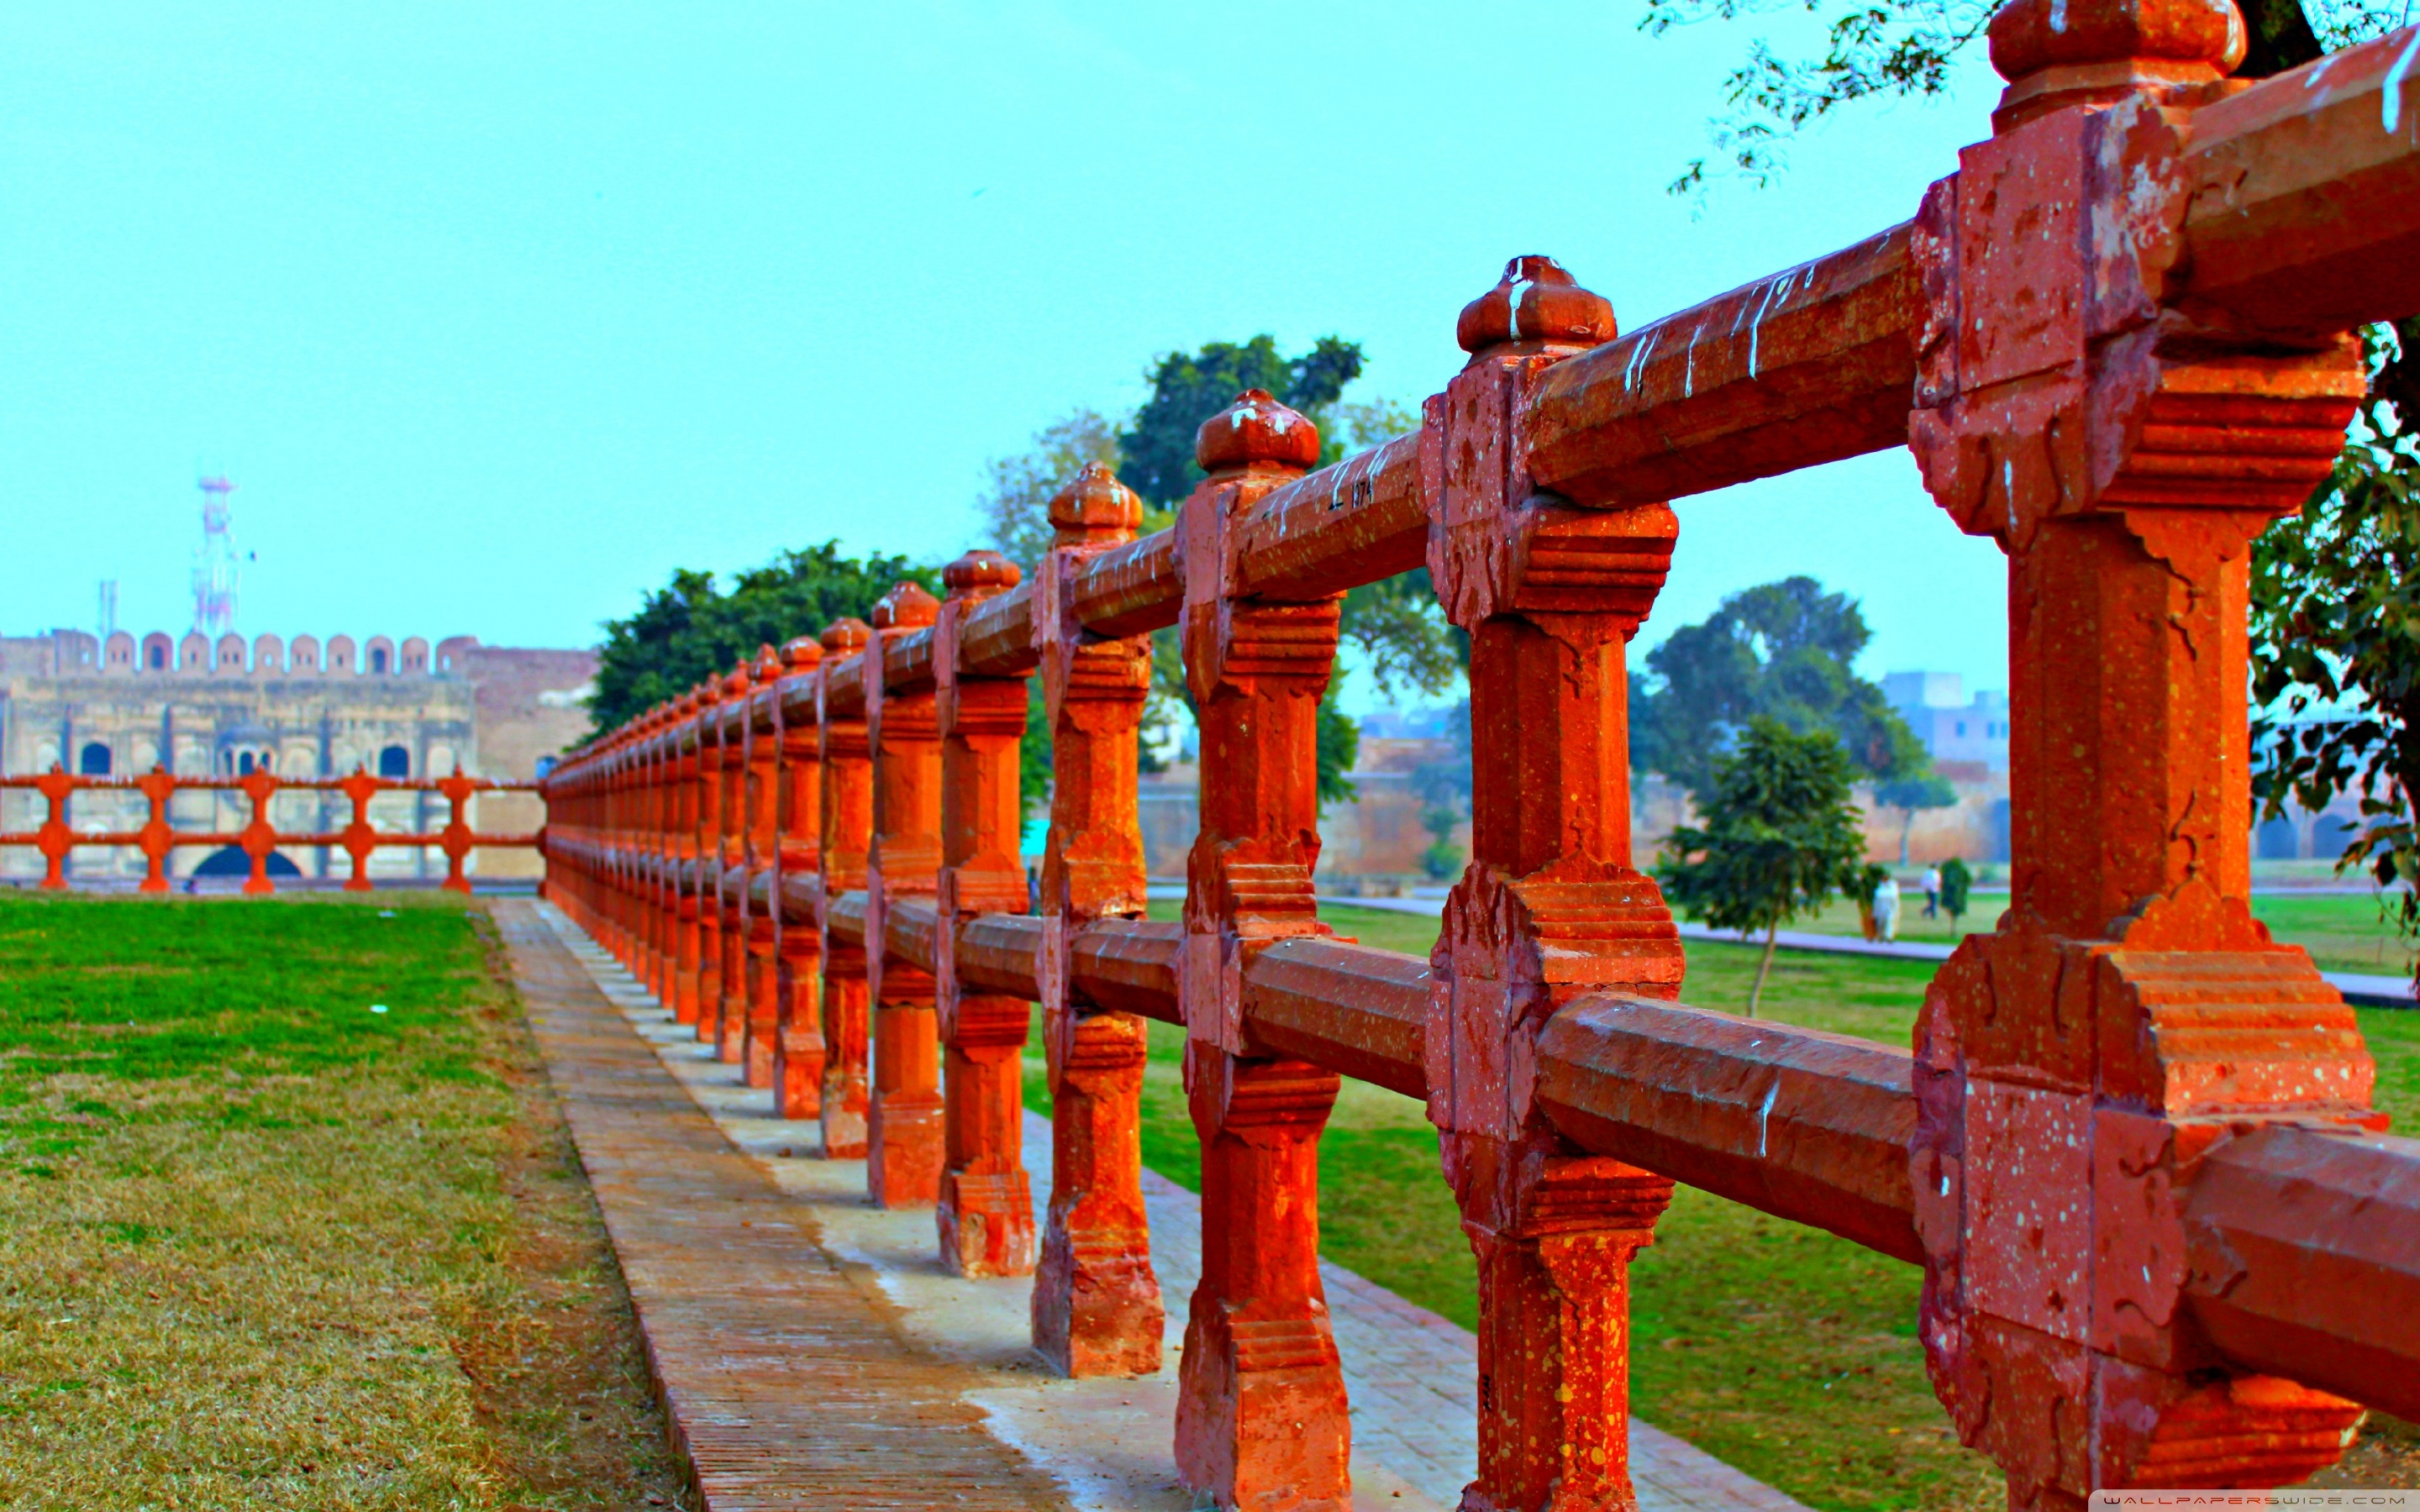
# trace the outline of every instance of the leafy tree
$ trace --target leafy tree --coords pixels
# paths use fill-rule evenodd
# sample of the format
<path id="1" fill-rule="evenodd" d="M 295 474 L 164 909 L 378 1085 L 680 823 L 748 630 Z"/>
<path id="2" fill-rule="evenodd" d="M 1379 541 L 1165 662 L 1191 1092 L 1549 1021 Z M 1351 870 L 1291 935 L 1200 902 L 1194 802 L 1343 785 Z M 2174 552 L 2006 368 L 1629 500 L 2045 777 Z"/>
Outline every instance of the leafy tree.
<path id="1" fill-rule="evenodd" d="M 1868 863 L 1843 883 L 1849 887 L 1859 917 L 1861 936 L 1868 941 L 1879 940 L 1880 927 L 1875 914 L 1874 894 L 1890 874 L 1887 869 L 1879 863 Z"/>
<path id="2" fill-rule="evenodd" d="M 1657 872 L 1668 901 L 1682 912 L 1719 929 L 1762 930 L 1766 938 L 1748 1003 L 1748 1016 L 1757 1015 L 1782 922 L 1821 906 L 1843 887 L 1854 886 L 1864 864 L 1862 843 L 1849 793 L 1856 768 L 1835 733 L 1825 729 L 1799 734 L 1773 717 L 1757 717 L 1750 721 L 1734 751 L 1714 761 L 1712 781 L 1699 799 L 1703 826 L 1680 826 L 1671 836 Z"/>
<path id="3" fill-rule="evenodd" d="M 1421 860 L 1423 873 L 1433 880 L 1441 881 L 1453 877 L 1461 869 L 1464 859 L 1463 850 L 1452 843 L 1451 836 L 1459 816 L 1452 808 L 1437 805 L 1423 810 L 1422 822 L 1432 838 L 1432 843 L 1423 850 Z"/>
<path id="4" fill-rule="evenodd" d="M 1960 919 L 1969 907 L 1973 875 L 1962 858 L 1953 856 L 1941 865 L 1940 907 L 1949 916 L 1953 934 L 1957 933 Z"/>
<path id="5" fill-rule="evenodd" d="M 1053 532 L 1047 516 L 1047 502 L 1085 464 L 1098 462 L 1115 467 L 1119 459 L 1116 424 L 1094 409 L 1077 409 L 1036 432 L 1025 453 L 989 459 L 984 466 L 987 483 L 975 502 L 983 539 L 1029 572 L 1051 547 Z M 1145 528 L 1156 529 L 1165 519 Z"/>
<path id="6" fill-rule="evenodd" d="M 1902 810 L 1903 822 L 1898 858 L 1900 865 L 1908 864 L 1913 824 L 1918 810 L 1950 807 L 1957 802 L 1957 792 L 1947 780 L 1935 774 L 1926 773 L 1878 782 L 1874 789 L 1875 801 L 1880 805 Z"/>
<path id="7" fill-rule="evenodd" d="M 1359 755 L 1357 724 L 1336 704 L 1336 691 L 1346 674 L 1340 669 L 1331 680 L 1329 690 L 1317 705 L 1315 756 L 1318 797 L 1321 803 L 1349 802 L 1357 797 L 1357 789 L 1346 777 Z"/>
<path id="8" fill-rule="evenodd" d="M 914 579 L 938 594 L 941 588 L 937 572 L 911 566 L 906 557 L 875 554 L 861 560 L 841 555 L 835 541 L 818 547 L 780 552 L 770 563 L 739 575 L 726 594 L 711 573 L 677 568 L 666 587 L 647 593 L 637 613 L 608 622 L 590 708 L 594 729 L 600 733 L 659 702 L 678 696 L 707 677 L 724 673 L 763 646 L 815 633 L 838 618 L 867 615 L 879 598 L 902 579 Z"/>
<path id="9" fill-rule="evenodd" d="M 1828 731 L 1838 735 L 1864 774 L 1884 780 L 1920 776 L 1929 765 L 1923 748 L 1875 684 L 1854 673 L 1850 664 L 1871 637 L 1854 600 L 1842 594 L 1825 594 L 1816 579 L 1800 576 L 1732 594 L 1705 622 L 1678 630 L 1648 655 L 1655 683 L 1633 676 L 1633 759 L 1699 793 L 1713 780 L 1721 754 L 1749 722 L 1770 717 L 1797 732 Z"/>
<path id="10" fill-rule="evenodd" d="M 2420 396 L 2420 355 L 2381 331 L 2371 332 L 2371 393 L 2330 481 L 2316 491 L 2298 516 L 2277 522 L 2256 542 L 2252 577 L 2254 698 L 2265 710 L 2255 721 L 2255 792 L 2267 817 L 2277 817 L 2289 799 L 2315 812 L 2344 794 L 2359 794 L 2361 821 L 2336 863 L 2339 872 L 2365 867 L 2381 888 L 2381 903 L 2407 937 L 2420 933 L 2420 841 L 2415 841 L 2413 797 L 2420 793 L 2420 440 L 2400 418 Z"/>
<path id="11" fill-rule="evenodd" d="M 1272 337 L 1264 333 L 1242 344 L 1213 342 L 1195 353 L 1170 352 L 1159 358 L 1150 372 L 1152 394 L 1118 437 L 1122 479 L 1148 502 L 1172 509 L 1203 475 L 1195 462 L 1196 434 L 1202 423 L 1227 407 L 1244 389 L 1260 388 L 1318 423 L 1360 371 L 1363 360 L 1360 345 L 1331 336 L 1320 337 L 1310 351 L 1290 359 L 1280 355 Z"/>
<path id="12" fill-rule="evenodd" d="M 1143 528 L 1147 532 L 1171 524 L 1174 507 L 1202 474 L 1192 464 L 1195 431 L 1247 387 L 1268 388 L 1321 425 L 1324 458 L 1331 461 L 1418 428 L 1418 415 L 1392 400 L 1342 403 L 1338 393 L 1359 370 L 1359 347 L 1329 336 L 1297 359 L 1280 358 L 1270 337 L 1241 344 L 1215 343 L 1193 354 L 1169 354 L 1155 364 L 1153 397 L 1124 429 L 1092 410 L 1075 410 L 1036 433 L 1027 452 L 986 462 L 986 485 L 975 503 L 988 543 L 1022 564 L 1036 562 L 1050 542 L 1047 501 L 1085 461 L 1109 460 L 1145 500 Z M 1341 639 L 1360 651 L 1382 695 L 1403 683 L 1432 693 L 1444 689 L 1466 663 L 1466 650 L 1438 610 L 1425 571 L 1418 570 L 1349 591 L 1342 612 Z M 1342 671 L 1322 704 L 1318 722 L 1320 793 L 1323 801 L 1349 801 L 1356 794 L 1345 777 L 1357 754 L 1357 730 L 1335 704 Z M 1177 630 L 1168 626 L 1155 635 L 1153 693 L 1146 714 L 1146 735 L 1164 733 L 1179 707 L 1189 708 Z M 1050 766 L 1049 736 L 1036 706 L 1022 754 L 1021 789 L 1029 805 L 1047 796 Z M 1157 765 L 1146 740 L 1145 769 Z M 1171 494 L 1170 476 L 1183 480 Z"/>
<path id="13" fill-rule="evenodd" d="M 1947 88 L 1956 57 L 1982 38 L 1997 0 L 1648 0 L 1640 28 L 1660 37 L 1678 26 L 1782 11 L 1830 12 L 1822 47 L 1814 55 L 1783 55 L 1761 37 L 1750 41 L 1745 59 L 1726 77 L 1722 89 L 1729 112 L 1708 122 L 1717 164 L 1712 177 L 1734 177 L 1763 187 L 1787 168 L 1789 146 L 1805 128 L 1853 103 L 1872 99 L 1937 97 Z M 2308 8 L 2295 0 L 2237 0 L 2246 22 L 2247 52 L 2237 76 L 2265 78 L 2403 24 L 2410 15 L 2403 0 L 2317 0 Z M 1701 193 L 1710 181 L 1706 158 L 1691 162 L 1669 186 L 1674 193 Z"/>

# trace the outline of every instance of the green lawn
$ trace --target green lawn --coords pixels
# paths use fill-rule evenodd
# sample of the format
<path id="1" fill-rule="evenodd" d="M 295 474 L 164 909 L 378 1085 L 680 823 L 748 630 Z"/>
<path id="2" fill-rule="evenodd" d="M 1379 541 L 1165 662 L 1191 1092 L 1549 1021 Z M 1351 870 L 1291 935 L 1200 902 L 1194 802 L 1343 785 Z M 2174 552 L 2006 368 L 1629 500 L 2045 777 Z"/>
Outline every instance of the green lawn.
<path id="1" fill-rule="evenodd" d="M 1847 1242 L 1683 1186 L 1633 1273 L 1633 1406 L 1640 1415 L 1818 1508 L 1985 1508 L 2006 1504 L 1990 1466 L 1957 1443 L 1925 1378 L 1915 1325 L 1919 1273 Z M 1421 1104 L 1374 1087 L 1347 1082 L 1321 1144 L 1322 1251 L 1331 1258 L 1469 1328 L 1476 1324 L 1475 1271 Z M 1782 951 L 1764 997 L 1768 1018 L 1906 1045 L 1932 964 Z M 1182 1031 L 1155 1023 L 1143 1096 L 1144 1162 L 1177 1183 L 1198 1190 L 1198 1149 L 1181 1088 Z M 2381 1067 L 2379 1100 L 2403 1129 L 2420 1121 L 2420 1013 L 2382 1010 L 2359 1014 Z M 1744 1010 L 1756 952 L 1735 945 L 1690 941 L 1687 1003 L 1733 1012 Z M 1436 933 L 1434 920 L 1407 914 L 1334 905 L 1322 910 L 1333 929 L 1371 946 L 1425 955 Z M 1037 1060 L 1028 1078 L 1030 1103 L 1047 1109 Z M 1175 918 L 1173 903 L 1154 904 L 1154 918 Z M 2384 1453 L 2409 1443 L 2390 1427 Z"/>
<path id="2" fill-rule="evenodd" d="M 2314 893 L 2256 892 L 2252 909 L 2278 939 L 2305 947 L 2322 970 L 2408 976 L 2413 967 L 2412 942 L 2401 939 L 2373 896 Z M 2006 893 L 1975 895 L 1971 911 L 1960 919 L 1922 918 L 1922 894 L 1902 881 L 1903 900 L 1897 937 L 1904 941 L 1947 944 L 1966 933 L 1993 930 L 2007 901 Z M 1792 929 L 1845 935 L 1859 933 L 1859 920 L 1854 903 L 1837 901 L 1816 915 L 1792 923 Z"/>
<path id="3" fill-rule="evenodd" d="M 152 901 L 0 896 L 0 1508 L 558 1509 L 678 1504 L 683 1495 L 612 1253 L 509 986 L 493 969 L 487 916 L 442 894 L 386 894 L 372 900 Z"/>

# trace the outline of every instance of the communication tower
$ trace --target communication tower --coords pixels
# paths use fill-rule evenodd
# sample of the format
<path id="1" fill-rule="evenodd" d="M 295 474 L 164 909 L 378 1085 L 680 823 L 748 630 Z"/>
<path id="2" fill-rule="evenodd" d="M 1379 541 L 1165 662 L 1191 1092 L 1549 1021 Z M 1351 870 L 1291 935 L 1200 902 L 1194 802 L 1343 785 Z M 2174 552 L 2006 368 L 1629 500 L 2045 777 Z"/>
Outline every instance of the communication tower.
<path id="1" fill-rule="evenodd" d="M 194 600 L 194 629 L 213 640 L 234 628 L 240 572 L 232 534 L 228 497 L 235 486 L 223 475 L 201 478 L 198 484 L 203 495 L 203 540 L 193 574 Z"/>

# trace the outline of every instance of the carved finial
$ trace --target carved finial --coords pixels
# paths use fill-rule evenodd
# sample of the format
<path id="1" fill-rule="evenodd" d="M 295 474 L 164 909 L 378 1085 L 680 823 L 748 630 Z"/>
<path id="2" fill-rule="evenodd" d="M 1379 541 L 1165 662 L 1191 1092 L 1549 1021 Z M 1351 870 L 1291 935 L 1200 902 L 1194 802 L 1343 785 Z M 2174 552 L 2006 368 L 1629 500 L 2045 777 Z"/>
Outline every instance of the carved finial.
<path id="1" fill-rule="evenodd" d="M 835 656 L 844 656 L 861 649 L 871 640 L 871 630 L 865 622 L 854 617 L 845 617 L 828 625 L 819 638 L 820 643 L 826 653 Z"/>
<path id="2" fill-rule="evenodd" d="M 952 599 L 981 599 L 1016 586 L 1021 579 L 1021 570 L 1001 553 L 986 549 L 973 549 L 944 567 L 943 577 L 948 597 Z"/>
<path id="3" fill-rule="evenodd" d="M 1583 287 L 1555 259 L 1537 254 L 1511 258 L 1497 285 L 1465 306 L 1457 321 L 1457 339 L 1463 349 L 1474 355 L 1511 343 L 1522 350 L 1594 346 L 1612 339 L 1618 332 L 1613 310 L 1608 301 Z"/>
<path id="4" fill-rule="evenodd" d="M 760 686 L 770 684 L 781 675 L 783 664 L 781 654 L 770 643 L 761 643 L 752 670 L 753 681 Z"/>
<path id="5" fill-rule="evenodd" d="M 1996 13 L 1988 28 L 1993 66 L 2009 84 L 1993 116 L 1994 131 L 2005 131 L 2062 105 L 2110 103 L 2138 91 L 2163 97 L 2179 87 L 2210 85 L 2230 73 L 2243 57 L 2248 39 L 2240 14 L 2230 0 L 2012 0 Z"/>
<path id="6" fill-rule="evenodd" d="M 745 697 L 753 681 L 752 663 L 741 661 L 723 678 L 722 685 L 724 695 L 728 698 Z"/>
<path id="7" fill-rule="evenodd" d="M 1203 423 L 1197 432 L 1196 462 L 1207 472 L 1259 464 L 1306 469 L 1316 464 L 1321 448 L 1316 426 L 1303 415 L 1279 402 L 1266 390 L 1251 389 L 1240 393 L 1231 406 Z"/>
<path id="8" fill-rule="evenodd" d="M 870 616 L 873 628 L 877 631 L 908 630 L 933 625 L 938 617 L 939 601 L 914 580 L 903 580 L 894 586 L 875 607 Z"/>
<path id="9" fill-rule="evenodd" d="M 1049 501 L 1047 512 L 1055 531 L 1054 545 L 1060 547 L 1117 543 L 1130 538 L 1142 522 L 1141 500 L 1122 483 L 1106 464 L 1088 462 Z"/>
<path id="10" fill-rule="evenodd" d="M 823 655 L 822 647 L 814 637 L 799 637 L 787 641 L 781 650 L 786 671 L 796 674 L 814 670 L 819 664 Z"/>

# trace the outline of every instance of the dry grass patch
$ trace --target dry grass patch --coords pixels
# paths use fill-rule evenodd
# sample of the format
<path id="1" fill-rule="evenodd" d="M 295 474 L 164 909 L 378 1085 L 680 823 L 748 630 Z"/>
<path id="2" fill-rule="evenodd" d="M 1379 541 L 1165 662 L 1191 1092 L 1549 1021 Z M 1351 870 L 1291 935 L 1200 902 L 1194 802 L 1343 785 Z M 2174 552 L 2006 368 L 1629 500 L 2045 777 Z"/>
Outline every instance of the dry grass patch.
<path id="1" fill-rule="evenodd" d="M 446 902 L 156 902 L 0 899 L 0 1506 L 33 1508 L 598 1508 L 683 1504 L 617 1268 L 516 1003 L 496 972 L 486 915 Z"/>

